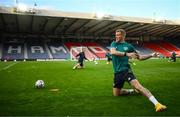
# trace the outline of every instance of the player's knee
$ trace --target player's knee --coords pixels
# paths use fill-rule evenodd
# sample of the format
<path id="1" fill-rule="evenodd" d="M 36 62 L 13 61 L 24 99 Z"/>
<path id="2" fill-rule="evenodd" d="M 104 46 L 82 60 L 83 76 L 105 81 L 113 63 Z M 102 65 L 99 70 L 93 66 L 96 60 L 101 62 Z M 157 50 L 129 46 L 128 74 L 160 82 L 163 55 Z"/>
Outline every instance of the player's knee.
<path id="1" fill-rule="evenodd" d="M 135 87 L 134 88 L 138 90 L 139 91 L 141 91 L 143 88 L 141 85 L 137 84 L 133 86 Z"/>

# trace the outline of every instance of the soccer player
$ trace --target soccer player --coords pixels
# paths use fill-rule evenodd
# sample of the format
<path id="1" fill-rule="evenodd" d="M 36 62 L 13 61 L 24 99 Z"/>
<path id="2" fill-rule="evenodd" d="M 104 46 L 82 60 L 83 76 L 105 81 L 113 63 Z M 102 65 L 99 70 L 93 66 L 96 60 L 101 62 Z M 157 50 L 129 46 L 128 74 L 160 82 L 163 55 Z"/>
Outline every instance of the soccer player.
<path id="1" fill-rule="evenodd" d="M 111 63 L 109 62 L 112 61 L 112 57 L 110 53 L 111 52 L 107 52 L 105 56 L 106 56 L 107 60 L 106 64 L 107 64 Z"/>
<path id="2" fill-rule="evenodd" d="M 78 55 L 77 53 L 76 58 L 79 57 L 78 60 L 77 64 L 73 67 L 73 70 L 77 68 L 83 68 L 84 64 L 83 66 L 83 62 L 85 59 L 88 60 L 85 55 L 85 49 L 83 47 L 82 50 Z"/>
<path id="3" fill-rule="evenodd" d="M 172 52 L 170 61 L 175 62 L 176 62 L 176 53 L 174 52 Z"/>
<path id="4" fill-rule="evenodd" d="M 112 56 L 112 60 L 114 71 L 114 76 L 113 95 L 115 96 L 119 96 L 129 94 L 134 90 L 130 89 L 123 89 L 123 86 L 126 80 L 135 90 L 134 91 L 138 90 L 137 91 L 142 94 L 150 100 L 155 106 L 155 111 L 157 112 L 162 111 L 167 108 L 165 105 L 163 105 L 159 102 L 157 100 L 151 93 L 149 90 L 142 86 L 138 80 L 134 75 L 129 64 L 128 63 L 129 58 L 139 59 L 140 60 L 144 60 L 149 59 L 149 58 L 158 56 L 158 53 L 153 53 L 149 55 L 140 55 L 140 54 L 136 52 L 135 48 L 130 44 L 126 42 L 125 41 L 126 32 L 122 29 L 118 29 L 115 33 L 115 42 L 114 40 L 111 44 L 111 49 L 110 49 Z"/>

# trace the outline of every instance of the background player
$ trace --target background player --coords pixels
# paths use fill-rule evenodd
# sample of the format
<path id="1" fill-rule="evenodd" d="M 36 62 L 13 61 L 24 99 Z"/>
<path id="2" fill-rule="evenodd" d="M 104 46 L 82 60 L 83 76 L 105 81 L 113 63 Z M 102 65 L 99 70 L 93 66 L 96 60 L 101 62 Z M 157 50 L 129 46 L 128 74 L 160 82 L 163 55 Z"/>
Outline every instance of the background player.
<path id="1" fill-rule="evenodd" d="M 107 60 L 106 64 L 107 64 L 111 63 L 109 62 L 112 61 L 112 54 L 111 56 L 110 52 L 107 52 L 105 56 L 106 56 Z"/>
<path id="2" fill-rule="evenodd" d="M 85 55 L 85 49 L 83 47 L 80 53 L 76 55 L 76 58 L 79 57 L 78 60 L 77 64 L 73 67 L 73 69 L 80 68 L 84 68 L 84 64 L 83 63 L 85 59 L 88 60 Z"/>

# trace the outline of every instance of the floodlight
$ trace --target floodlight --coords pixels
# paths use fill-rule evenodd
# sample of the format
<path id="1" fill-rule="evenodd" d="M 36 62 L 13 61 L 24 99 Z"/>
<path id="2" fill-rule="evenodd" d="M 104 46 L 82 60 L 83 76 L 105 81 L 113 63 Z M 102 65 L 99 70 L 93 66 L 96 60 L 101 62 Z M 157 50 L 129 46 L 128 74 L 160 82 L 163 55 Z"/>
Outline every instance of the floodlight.
<path id="1" fill-rule="evenodd" d="M 163 23 L 161 24 L 166 23 L 166 21 L 163 17 L 157 17 L 153 19 L 153 22 L 156 23 Z"/>
<path id="2" fill-rule="evenodd" d="M 28 9 L 26 5 L 25 4 L 19 3 L 17 6 L 17 10 L 21 12 L 25 12 L 29 10 Z"/>
<path id="3" fill-rule="evenodd" d="M 102 12 L 98 12 L 97 11 L 96 16 L 98 19 L 101 19 L 106 15 Z"/>

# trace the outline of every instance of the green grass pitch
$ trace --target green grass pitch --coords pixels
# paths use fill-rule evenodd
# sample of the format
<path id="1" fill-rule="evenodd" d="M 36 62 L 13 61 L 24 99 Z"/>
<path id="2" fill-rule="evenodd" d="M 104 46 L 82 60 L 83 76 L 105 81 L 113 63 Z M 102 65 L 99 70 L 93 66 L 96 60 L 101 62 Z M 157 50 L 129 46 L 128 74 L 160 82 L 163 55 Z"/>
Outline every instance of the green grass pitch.
<path id="1" fill-rule="evenodd" d="M 85 62 L 85 69 L 75 70 L 71 70 L 75 62 L 70 61 L 48 62 L 37 62 L 33 61 L 25 62 L 0 62 L 0 116 L 6 115 L 13 116 L 41 116 L 45 115 L 56 116 L 60 115 L 61 116 L 125 116 L 180 116 L 179 107 L 180 109 L 180 59 L 175 63 L 170 62 L 166 59 L 150 59 L 152 60 L 140 61 L 136 61 L 136 65 L 132 65 L 134 73 L 141 83 L 152 92 L 157 99 L 168 107 L 165 111 L 159 113 L 155 112 L 153 104 L 150 102 L 143 96 L 139 94 L 119 97 L 112 96 L 112 89 L 113 73 L 112 64 L 107 66 L 106 61 L 100 61 L 98 65 L 96 65 L 92 62 Z M 45 89 L 37 89 L 33 86 L 38 79 L 44 80 L 45 84 Z M 127 82 L 124 87 L 126 88 L 130 88 Z M 50 91 L 50 89 L 60 89 L 57 91 Z"/>

